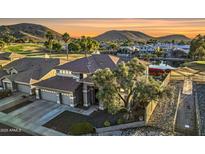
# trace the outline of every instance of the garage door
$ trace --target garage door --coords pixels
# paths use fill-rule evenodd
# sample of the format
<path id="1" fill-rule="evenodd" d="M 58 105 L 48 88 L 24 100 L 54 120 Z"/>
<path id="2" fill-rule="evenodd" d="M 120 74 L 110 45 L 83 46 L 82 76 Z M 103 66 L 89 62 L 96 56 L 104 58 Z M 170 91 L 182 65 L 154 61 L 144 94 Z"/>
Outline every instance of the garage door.
<path id="1" fill-rule="evenodd" d="M 12 86 L 11 83 L 9 83 L 5 82 L 5 89 L 12 90 Z"/>
<path id="2" fill-rule="evenodd" d="M 17 87 L 18 91 L 23 92 L 29 94 L 30 94 L 30 86 L 21 84 L 17 84 Z"/>
<path id="3" fill-rule="evenodd" d="M 55 92 L 42 89 L 41 90 L 41 99 L 48 100 L 48 101 L 57 102 L 57 96 Z"/>
<path id="4" fill-rule="evenodd" d="M 61 93 L 62 104 L 69 105 L 70 105 L 71 101 L 70 103 L 70 98 L 69 94 L 63 93 Z"/>

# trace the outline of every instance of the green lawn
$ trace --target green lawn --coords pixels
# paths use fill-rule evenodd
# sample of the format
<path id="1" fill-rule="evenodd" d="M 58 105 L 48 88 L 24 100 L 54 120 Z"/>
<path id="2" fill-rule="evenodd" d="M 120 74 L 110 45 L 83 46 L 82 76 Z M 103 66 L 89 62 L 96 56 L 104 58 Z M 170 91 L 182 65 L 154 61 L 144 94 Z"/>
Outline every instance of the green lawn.
<path id="1" fill-rule="evenodd" d="M 36 44 L 26 43 L 24 44 L 13 44 L 9 45 L 4 48 L 4 51 L 9 52 L 13 52 L 24 55 L 28 57 L 39 58 L 39 57 L 41 58 L 45 57 L 45 54 L 49 54 L 50 53 L 46 53 L 46 51 L 43 45 L 44 44 Z M 69 54 L 68 56 L 68 61 L 70 61 L 80 58 L 84 57 L 84 54 Z M 63 60 L 66 60 L 67 58 L 66 59 L 66 54 L 62 53 L 52 53 L 51 58 L 59 58 Z"/>
<path id="2" fill-rule="evenodd" d="M 202 71 L 205 71 L 205 61 L 194 61 L 186 63 L 182 66 L 184 66 L 194 69 Z"/>

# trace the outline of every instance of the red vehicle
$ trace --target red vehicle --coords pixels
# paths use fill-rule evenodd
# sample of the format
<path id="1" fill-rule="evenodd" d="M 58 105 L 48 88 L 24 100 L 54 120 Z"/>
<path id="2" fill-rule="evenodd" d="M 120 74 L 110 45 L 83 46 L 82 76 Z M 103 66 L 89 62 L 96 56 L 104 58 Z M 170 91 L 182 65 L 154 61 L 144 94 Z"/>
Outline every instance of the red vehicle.
<path id="1" fill-rule="evenodd" d="M 149 68 L 149 74 L 154 76 L 158 76 L 169 73 L 171 70 L 165 70 L 157 68 Z"/>

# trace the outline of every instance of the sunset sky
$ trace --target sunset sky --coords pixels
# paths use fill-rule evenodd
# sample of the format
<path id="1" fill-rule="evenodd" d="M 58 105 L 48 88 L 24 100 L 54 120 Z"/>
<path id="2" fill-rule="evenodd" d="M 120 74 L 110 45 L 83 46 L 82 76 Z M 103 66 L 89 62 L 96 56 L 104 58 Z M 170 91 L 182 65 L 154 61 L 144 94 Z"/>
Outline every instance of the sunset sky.
<path id="1" fill-rule="evenodd" d="M 171 34 L 183 34 L 191 38 L 192 38 L 198 34 L 205 34 L 205 19 L 54 19 L 0 19 L 0 25 L 5 25 L 21 23 L 30 23 L 41 24 L 46 26 L 60 33 L 68 32 L 72 37 L 78 37 L 83 35 L 88 36 L 95 36 L 109 30 L 131 30 L 140 31 L 153 36 L 161 36 Z"/>

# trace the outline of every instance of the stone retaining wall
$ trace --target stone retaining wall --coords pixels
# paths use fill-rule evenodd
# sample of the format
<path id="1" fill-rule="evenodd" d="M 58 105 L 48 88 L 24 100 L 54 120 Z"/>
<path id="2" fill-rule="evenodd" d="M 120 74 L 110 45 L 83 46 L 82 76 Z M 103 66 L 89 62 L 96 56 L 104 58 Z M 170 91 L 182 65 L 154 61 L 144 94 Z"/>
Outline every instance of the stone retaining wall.
<path id="1" fill-rule="evenodd" d="M 199 109 L 198 100 L 197 92 L 195 92 L 194 100 L 195 102 L 195 108 L 196 112 L 195 110 L 196 114 L 196 122 L 197 132 L 200 137 L 201 135 L 201 128 L 202 130 L 201 125 L 200 113 Z"/>
<path id="2" fill-rule="evenodd" d="M 100 128 L 96 128 L 96 133 L 101 133 L 106 132 L 119 130 L 131 128 L 141 127 L 145 126 L 145 121 L 138 121 L 140 122 L 135 122 L 131 123 L 123 124 L 113 126 Z"/>
<path id="3" fill-rule="evenodd" d="M 183 90 L 179 89 L 179 93 L 178 96 L 176 109 L 173 122 L 173 132 L 175 132 L 175 128 L 177 115 L 178 110 L 181 99 L 181 91 Z"/>

